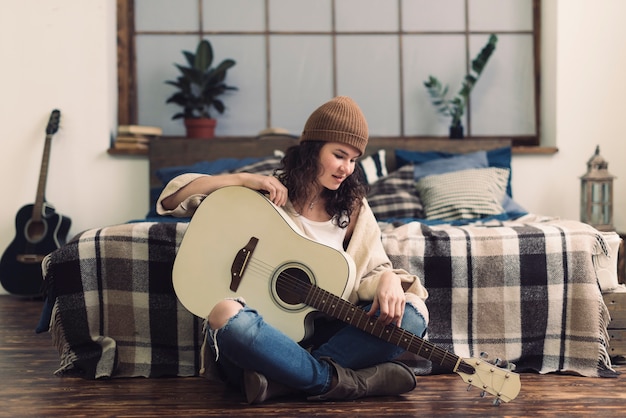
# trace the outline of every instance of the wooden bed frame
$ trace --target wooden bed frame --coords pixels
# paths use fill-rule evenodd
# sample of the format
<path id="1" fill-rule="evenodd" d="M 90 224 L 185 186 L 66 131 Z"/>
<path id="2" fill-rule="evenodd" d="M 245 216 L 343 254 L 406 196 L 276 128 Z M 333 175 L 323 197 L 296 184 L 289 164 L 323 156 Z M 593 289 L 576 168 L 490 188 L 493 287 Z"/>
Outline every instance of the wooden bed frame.
<path id="1" fill-rule="evenodd" d="M 156 139 L 151 143 L 149 153 L 150 187 L 159 187 L 163 185 L 156 175 L 157 170 L 167 167 L 190 165 L 202 161 L 209 161 L 229 157 L 233 158 L 260 157 L 272 155 L 274 150 L 284 150 L 290 146 L 298 143 L 297 138 L 289 136 L 271 136 L 260 139 L 255 137 L 233 137 L 210 139 L 196 139 L 164 137 Z M 453 140 L 445 138 L 435 138 L 395 137 L 391 138 L 379 137 L 371 137 L 365 155 L 371 154 L 381 149 L 386 149 L 387 170 L 392 171 L 396 168 L 394 150 L 399 149 L 427 151 L 440 151 L 458 153 L 464 153 L 501 148 L 512 144 L 511 139 L 469 139 Z"/>

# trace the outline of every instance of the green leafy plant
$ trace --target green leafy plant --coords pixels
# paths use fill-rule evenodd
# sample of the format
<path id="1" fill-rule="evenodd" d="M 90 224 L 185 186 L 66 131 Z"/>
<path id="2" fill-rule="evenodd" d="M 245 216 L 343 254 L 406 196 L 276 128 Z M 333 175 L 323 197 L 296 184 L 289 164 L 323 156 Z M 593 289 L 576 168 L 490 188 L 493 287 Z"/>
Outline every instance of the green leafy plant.
<path id="1" fill-rule="evenodd" d="M 451 118 L 451 127 L 457 128 L 461 126 L 461 120 L 465 110 L 470 93 L 478 80 L 488 61 L 495 49 L 497 38 L 496 34 L 491 34 L 487 43 L 476 57 L 471 63 L 471 71 L 465 77 L 460 90 L 455 97 L 448 98 L 448 85 L 443 85 L 435 76 L 429 76 L 428 80 L 424 82 L 430 96 L 432 104 L 436 107 L 439 113 Z"/>
<path id="2" fill-rule="evenodd" d="M 195 53 L 188 51 L 182 51 L 189 66 L 175 65 L 179 70 L 181 74 L 176 80 L 169 80 L 164 82 L 175 87 L 179 90 L 167 99 L 165 103 L 173 103 L 183 107 L 183 111 L 174 115 L 171 119 L 178 119 L 211 118 L 211 107 L 221 114 L 225 111 L 225 105 L 218 97 L 230 90 L 237 90 L 237 88 L 224 83 L 228 70 L 235 65 L 235 61 L 231 59 L 225 59 L 215 68 L 211 67 L 214 58 L 212 46 L 208 40 L 200 40 Z"/>

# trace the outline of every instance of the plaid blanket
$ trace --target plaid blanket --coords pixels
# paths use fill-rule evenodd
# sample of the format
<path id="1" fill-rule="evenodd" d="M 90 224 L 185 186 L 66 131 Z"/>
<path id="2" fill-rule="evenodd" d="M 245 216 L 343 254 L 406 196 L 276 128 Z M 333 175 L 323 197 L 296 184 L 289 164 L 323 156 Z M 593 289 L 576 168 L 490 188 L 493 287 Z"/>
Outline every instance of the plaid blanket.
<path id="1" fill-rule="evenodd" d="M 586 225 L 575 221 L 546 220 L 529 223 L 510 221 L 468 226 L 428 226 L 415 222 L 399 226 L 381 222 L 384 246 L 395 267 L 403 268 L 421 277 L 430 294 L 427 303 L 431 319 L 428 335 L 430 341 L 463 357 L 477 357 L 483 352 L 488 353 L 490 359 L 500 358 L 516 364 L 518 371 L 566 372 L 587 376 L 615 376 L 606 347 L 608 340 L 606 326 L 610 318 L 602 298 L 593 263 L 593 255 L 608 254 L 607 245 L 601 233 Z"/>
<path id="2" fill-rule="evenodd" d="M 142 376 L 146 377 L 167 376 L 190 376 L 198 374 L 200 360 L 199 356 L 202 339 L 202 320 L 189 313 L 178 301 L 173 290 L 171 272 L 175 254 L 187 225 L 183 223 L 144 223 L 126 224 L 85 231 L 72 239 L 69 243 L 49 255 L 44 262 L 44 274 L 48 290 L 48 299 L 54 301 L 50 325 L 50 331 L 61 358 L 61 367 L 55 374 L 78 374 L 87 378 Z"/>
<path id="3" fill-rule="evenodd" d="M 507 222 L 493 226 L 428 226 L 415 222 L 399 226 L 381 222 L 384 245 L 394 264 L 422 277 L 430 295 L 427 301 L 431 317 L 429 340 L 464 357 L 474 357 L 483 352 L 515 363 L 519 370 L 531 370 L 543 373 L 559 371 L 589 376 L 614 375 L 606 348 L 608 314 L 598 286 L 591 255 L 606 252 L 604 239 L 598 232 L 578 222 L 553 221 L 530 223 Z M 53 301 L 50 331 L 61 358 L 61 366 L 57 374 L 78 374 L 88 378 L 141 376 L 150 377 L 173 375 L 186 376 L 199 374 L 202 337 L 202 320 L 189 313 L 178 301 L 173 290 L 171 272 L 176 252 L 188 224 L 169 222 L 140 222 L 84 231 L 44 260 L 44 274 L 48 288 L 48 301 Z"/>

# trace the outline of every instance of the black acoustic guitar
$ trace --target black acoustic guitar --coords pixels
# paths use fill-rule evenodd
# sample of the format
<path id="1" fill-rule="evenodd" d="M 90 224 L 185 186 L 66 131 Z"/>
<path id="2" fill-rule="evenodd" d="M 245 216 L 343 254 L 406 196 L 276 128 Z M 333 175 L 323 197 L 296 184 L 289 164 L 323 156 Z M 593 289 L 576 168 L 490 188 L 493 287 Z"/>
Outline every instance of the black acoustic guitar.
<path id="1" fill-rule="evenodd" d="M 15 295 L 31 297 L 36 297 L 42 295 L 42 285 L 43 281 L 41 263 L 44 257 L 64 244 L 71 224 L 70 219 L 55 212 L 54 207 L 47 203 L 45 199 L 45 190 L 52 137 L 58 130 L 60 118 L 60 111 L 55 109 L 51 113 L 46 129 L 46 135 L 36 198 L 35 203 L 23 206 L 16 215 L 16 236 L 4 252 L 0 262 L 0 282 L 6 291 Z"/>

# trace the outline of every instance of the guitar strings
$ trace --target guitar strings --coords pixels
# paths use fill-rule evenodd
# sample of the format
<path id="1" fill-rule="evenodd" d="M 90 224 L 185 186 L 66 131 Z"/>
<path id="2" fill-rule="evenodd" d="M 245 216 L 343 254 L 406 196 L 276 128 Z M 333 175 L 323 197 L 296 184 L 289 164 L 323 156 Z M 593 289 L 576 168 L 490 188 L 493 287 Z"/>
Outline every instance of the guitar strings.
<path id="1" fill-rule="evenodd" d="M 395 337 L 399 341 L 409 336 L 411 340 L 408 344 L 409 350 L 421 351 L 421 346 L 426 345 L 429 350 L 429 355 L 428 360 L 436 360 L 441 365 L 447 362 L 451 368 L 456 364 L 459 358 L 458 356 L 433 344 L 422 338 L 416 336 L 400 327 L 394 326 L 394 333 L 400 333 Z M 278 274 L 288 280 L 276 280 L 276 289 L 287 291 L 295 290 L 300 294 L 304 293 L 307 297 L 309 291 L 314 285 L 307 281 L 306 283 L 302 281 L 297 277 L 285 271 L 283 271 Z M 252 276 L 259 279 L 267 281 L 275 274 L 277 268 L 253 256 L 248 261 L 246 269 L 241 279 L 249 273 L 253 273 Z M 346 301 L 335 295 L 316 286 L 314 287 L 345 302 Z M 367 314 L 364 310 L 352 304 L 349 305 L 356 307 L 361 314 Z M 374 318 L 375 322 L 381 324 L 377 318 Z M 420 340 L 416 342 L 412 341 L 416 337 Z M 301 302 L 308 305 L 303 299 Z"/>

